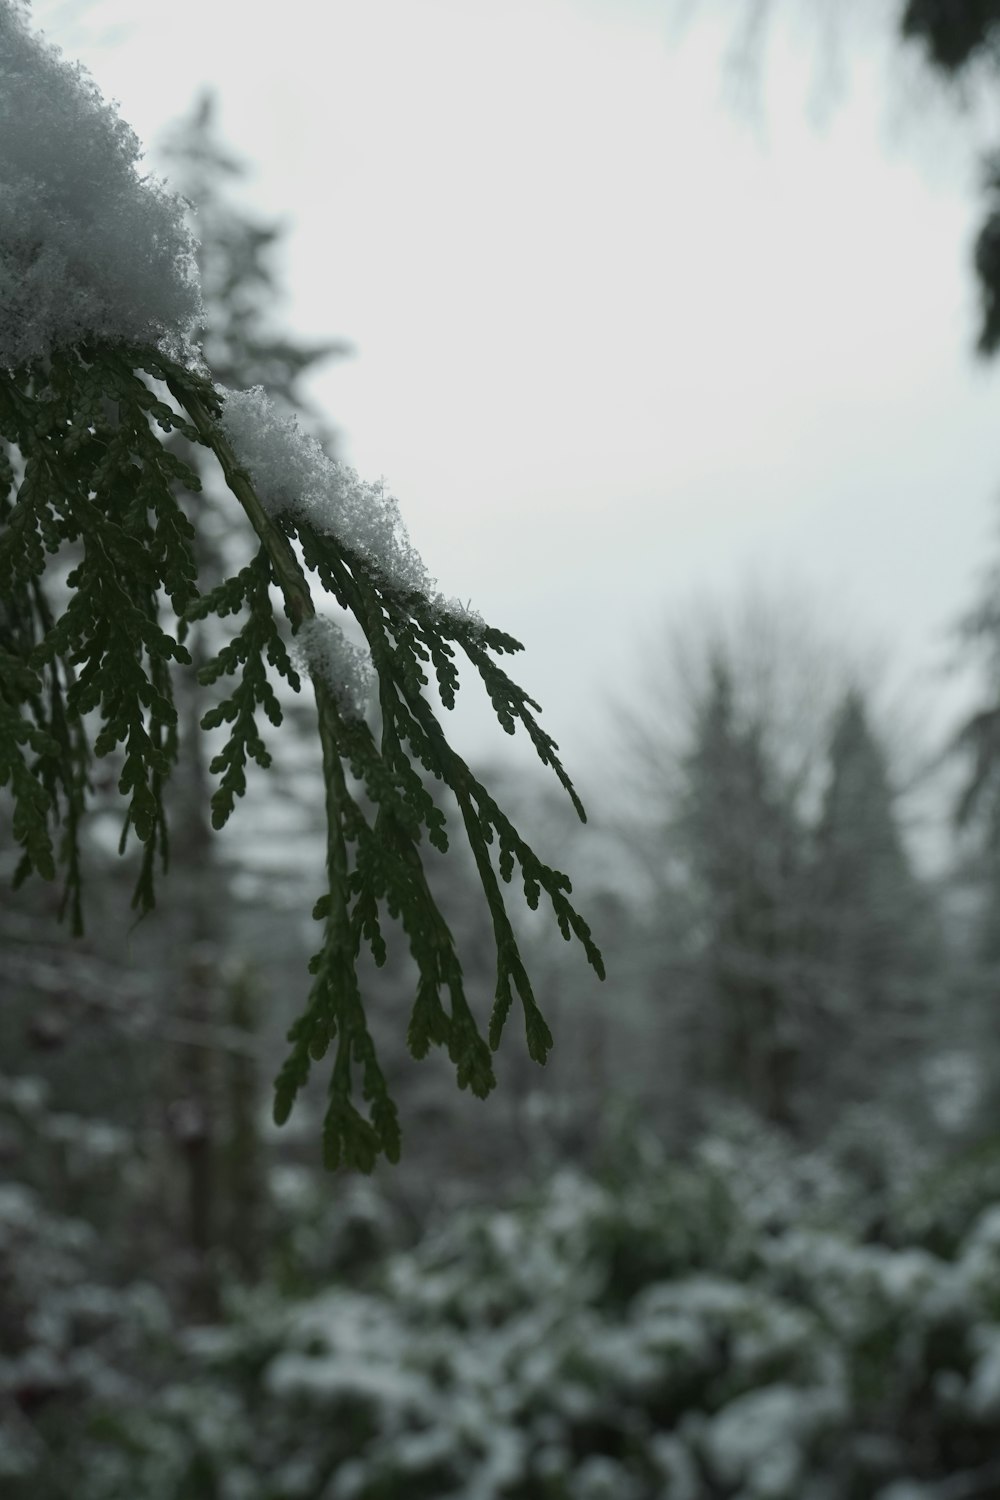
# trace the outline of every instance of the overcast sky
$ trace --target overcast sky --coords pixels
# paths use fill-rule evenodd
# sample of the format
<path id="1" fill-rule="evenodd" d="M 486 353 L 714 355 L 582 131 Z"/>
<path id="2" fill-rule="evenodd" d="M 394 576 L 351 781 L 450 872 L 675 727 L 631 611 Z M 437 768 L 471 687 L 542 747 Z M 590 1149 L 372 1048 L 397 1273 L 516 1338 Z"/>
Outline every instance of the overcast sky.
<path id="1" fill-rule="evenodd" d="M 630 691 L 644 638 L 703 592 L 734 592 L 749 574 L 812 597 L 830 629 L 888 648 L 902 674 L 933 697 L 949 624 L 969 602 L 994 530 L 993 498 L 1000 482 L 1000 371 L 973 362 L 977 302 L 968 260 L 978 212 L 975 131 L 932 98 L 903 109 L 876 33 L 847 36 L 847 79 L 820 127 L 812 107 L 822 80 L 816 40 L 779 11 L 761 83 L 763 123 L 727 104 L 726 52 L 739 6 L 711 5 L 678 33 L 676 0 L 301 0 L 256 8 L 238 0 L 173 0 L 169 6 L 34 0 L 35 24 L 86 65 L 149 147 L 206 84 L 218 92 L 222 133 L 255 167 L 247 201 L 289 222 L 287 323 L 303 335 L 349 338 L 358 356 L 330 366 L 312 392 L 343 434 L 342 454 L 368 478 L 385 474 L 432 575 L 528 647 L 514 674 L 543 702 L 546 723 L 585 782 L 606 729 L 605 695 Z M 504 738 L 480 713 L 466 731 L 484 749 Z"/>

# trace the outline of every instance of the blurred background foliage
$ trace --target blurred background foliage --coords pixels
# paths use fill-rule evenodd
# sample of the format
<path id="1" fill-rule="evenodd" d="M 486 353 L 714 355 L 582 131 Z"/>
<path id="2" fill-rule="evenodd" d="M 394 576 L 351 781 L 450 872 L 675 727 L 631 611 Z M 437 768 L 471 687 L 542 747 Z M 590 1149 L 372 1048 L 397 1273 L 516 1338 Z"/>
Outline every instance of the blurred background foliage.
<path id="1" fill-rule="evenodd" d="M 749 592 L 739 605 L 688 612 L 649 651 L 648 693 L 622 713 L 615 791 L 582 832 L 542 784 L 499 766 L 491 777 L 548 862 L 572 870 L 611 976 L 603 989 L 525 912 L 524 944 L 558 1044 L 544 1076 L 513 1046 L 497 1059 L 501 1087 L 486 1105 L 455 1091 L 445 1064 L 412 1062 L 398 1038 L 411 983 L 403 950 L 366 976 L 369 1015 L 404 1122 L 404 1163 L 365 1179 L 324 1175 L 315 1157 L 316 1095 L 277 1133 L 268 1121 L 270 1083 L 295 1006 L 323 853 L 313 811 L 321 797 L 306 705 L 290 703 L 275 787 L 250 789 L 252 812 L 232 835 L 209 832 L 203 736 L 192 734 L 173 789 L 173 874 L 155 914 L 129 927 L 130 864 L 115 854 L 114 767 L 98 766 L 109 805 L 89 818 L 87 937 L 74 941 L 57 924 L 58 894 L 38 884 L 5 895 L 0 910 L 0 1490 L 10 1500 L 441 1500 L 447 1496 L 527 1500 L 952 1500 L 1000 1495 L 1000 907 L 1000 584 L 994 571 L 959 632 L 961 655 L 981 664 L 981 704 L 949 746 L 928 744 L 871 671 L 793 600 Z M 205 349 L 216 376 L 233 387 L 259 383 L 332 442 L 298 390 L 302 373 L 345 348 L 292 343 L 273 322 L 280 227 L 247 217 L 234 191 L 240 175 L 205 96 L 164 147 L 171 178 L 196 209 L 208 314 Z M 1000 8 L 911 0 L 899 26 L 941 72 L 994 63 Z M 432 878 L 469 964 L 469 990 L 489 998 L 485 920 L 458 859 L 432 860 Z M 228 497 L 208 490 L 197 502 L 205 578 L 241 563 Z M 915 858 L 918 808 L 960 778 L 953 828 L 929 861 Z M 987 354 L 1000 290 L 988 217 L 978 247 Z M 0 873 L 9 884 L 16 852 L 3 824 Z"/>

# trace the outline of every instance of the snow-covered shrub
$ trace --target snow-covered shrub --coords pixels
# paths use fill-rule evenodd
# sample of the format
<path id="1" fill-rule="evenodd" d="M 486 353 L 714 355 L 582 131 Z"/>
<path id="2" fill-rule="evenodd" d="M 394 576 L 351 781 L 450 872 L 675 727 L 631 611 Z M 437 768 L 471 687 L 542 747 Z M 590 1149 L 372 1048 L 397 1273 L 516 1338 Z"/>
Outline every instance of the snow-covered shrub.
<path id="1" fill-rule="evenodd" d="M 159 1363 L 153 1352 L 169 1334 L 172 1321 L 165 1301 L 153 1284 L 136 1281 L 122 1287 L 103 1276 L 96 1232 L 87 1222 L 51 1211 L 33 1190 L 13 1184 L 0 1187 L 0 1491 L 7 1500 L 35 1500 L 40 1495 L 87 1497 L 91 1492 L 88 1471 L 92 1423 L 96 1434 L 92 1455 L 99 1467 L 106 1457 L 120 1468 L 120 1458 L 98 1433 L 110 1412 L 140 1408 L 155 1383 Z M 103 1497 L 115 1493 L 114 1487 L 92 1491 Z"/>
<path id="2" fill-rule="evenodd" d="M 879 1244 L 851 1226 L 868 1215 L 868 1199 L 836 1228 L 829 1208 L 850 1198 L 842 1160 L 804 1153 L 799 1173 L 824 1185 L 804 1207 L 755 1217 L 733 1183 L 759 1183 L 787 1147 L 763 1129 L 746 1136 L 741 1157 L 730 1133 L 704 1142 L 686 1165 L 635 1153 L 633 1175 L 599 1179 L 567 1170 L 519 1204 L 453 1213 L 414 1249 L 392 1255 L 366 1292 L 331 1287 L 320 1295 L 286 1302 L 265 1287 L 230 1299 L 230 1322 L 183 1340 L 187 1387 L 142 1416 L 127 1415 L 114 1450 L 131 1452 L 133 1491 L 173 1500 L 177 1473 L 200 1474 L 217 1493 L 255 1500 L 377 1500 L 404 1494 L 411 1500 L 535 1500 L 539 1497 L 622 1496 L 638 1500 L 849 1500 L 949 1493 L 943 1482 L 990 1472 L 1000 1408 L 1000 1210 L 987 1200 L 951 1259 L 917 1245 Z"/>

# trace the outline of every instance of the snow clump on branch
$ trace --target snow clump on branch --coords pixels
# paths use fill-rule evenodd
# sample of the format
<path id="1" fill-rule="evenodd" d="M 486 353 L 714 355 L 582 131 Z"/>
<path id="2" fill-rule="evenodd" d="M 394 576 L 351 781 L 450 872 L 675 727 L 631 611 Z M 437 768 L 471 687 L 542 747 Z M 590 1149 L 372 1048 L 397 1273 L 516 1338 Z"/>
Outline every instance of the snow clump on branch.
<path id="1" fill-rule="evenodd" d="M 143 152 L 139 140 L 81 66 L 64 60 L 59 50 L 31 32 L 17 0 L 0 0 L 0 365 L 11 369 L 83 340 L 120 340 L 158 344 L 172 356 L 200 362 L 191 338 L 203 315 L 192 237 L 184 224 L 184 203 L 151 176 L 141 176 L 136 166 Z"/>
<path id="2" fill-rule="evenodd" d="M 360 556 L 376 570 L 386 584 L 403 593 L 421 593 L 439 617 L 453 617 L 481 632 L 486 626 L 480 615 L 456 598 L 446 598 L 434 589 L 434 582 L 410 540 L 400 514 L 398 501 L 382 484 L 362 480 L 353 468 L 329 457 L 316 439 L 302 431 L 296 418 L 282 415 L 260 385 L 238 392 L 219 387 L 223 400 L 221 425 L 237 459 L 250 476 L 262 506 L 273 518 L 282 515 L 305 522 Z"/>
<path id="3" fill-rule="evenodd" d="M 363 718 L 370 700 L 373 686 L 373 668 L 366 652 L 351 644 L 338 624 L 325 616 L 315 616 L 303 622 L 295 636 L 294 653 L 298 665 L 308 672 L 313 679 L 323 681 L 334 694 L 341 713 L 347 718 Z"/>
<path id="4" fill-rule="evenodd" d="M 302 431 L 296 418 L 281 415 L 260 385 L 244 391 L 221 390 L 224 398 L 222 426 L 238 460 L 250 476 L 262 505 L 274 517 L 284 514 L 310 524 L 316 531 L 331 537 L 372 565 L 389 585 L 403 592 L 417 592 L 432 598 L 433 582 L 407 535 L 396 498 L 380 484 L 361 480 L 354 469 L 330 458 L 316 439 Z"/>

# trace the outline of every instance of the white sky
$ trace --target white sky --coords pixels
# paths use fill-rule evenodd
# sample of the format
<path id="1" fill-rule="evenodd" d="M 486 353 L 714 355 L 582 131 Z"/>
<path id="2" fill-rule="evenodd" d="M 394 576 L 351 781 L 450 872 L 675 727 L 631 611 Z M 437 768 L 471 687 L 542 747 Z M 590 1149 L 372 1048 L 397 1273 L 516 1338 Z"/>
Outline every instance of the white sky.
<path id="1" fill-rule="evenodd" d="M 343 455 L 367 477 L 386 476 L 431 573 L 528 647 L 513 673 L 543 704 L 545 722 L 586 786 L 610 717 L 603 699 L 634 684 L 642 639 L 704 590 L 734 591 L 750 572 L 813 597 L 830 631 L 887 644 L 901 672 L 937 696 L 946 627 L 968 603 L 993 531 L 992 500 L 1000 480 L 999 373 L 972 361 L 977 305 L 968 256 L 979 213 L 973 128 L 930 99 L 893 129 L 893 93 L 874 39 L 850 40 L 848 87 L 820 129 L 810 119 L 818 47 L 779 18 L 762 86 L 766 130 L 724 104 L 726 39 L 734 36 L 733 8 L 695 20 L 678 40 L 666 22 L 677 0 L 299 0 L 257 7 L 240 0 L 175 0 L 163 7 L 118 0 L 34 0 L 35 23 L 87 67 L 148 145 L 211 83 L 228 143 L 258 168 L 246 196 L 259 211 L 291 221 L 286 322 L 303 335 L 350 338 L 359 353 L 314 381 L 314 394 L 344 435 Z M 466 730 L 482 750 L 506 741 L 483 710 Z"/>

